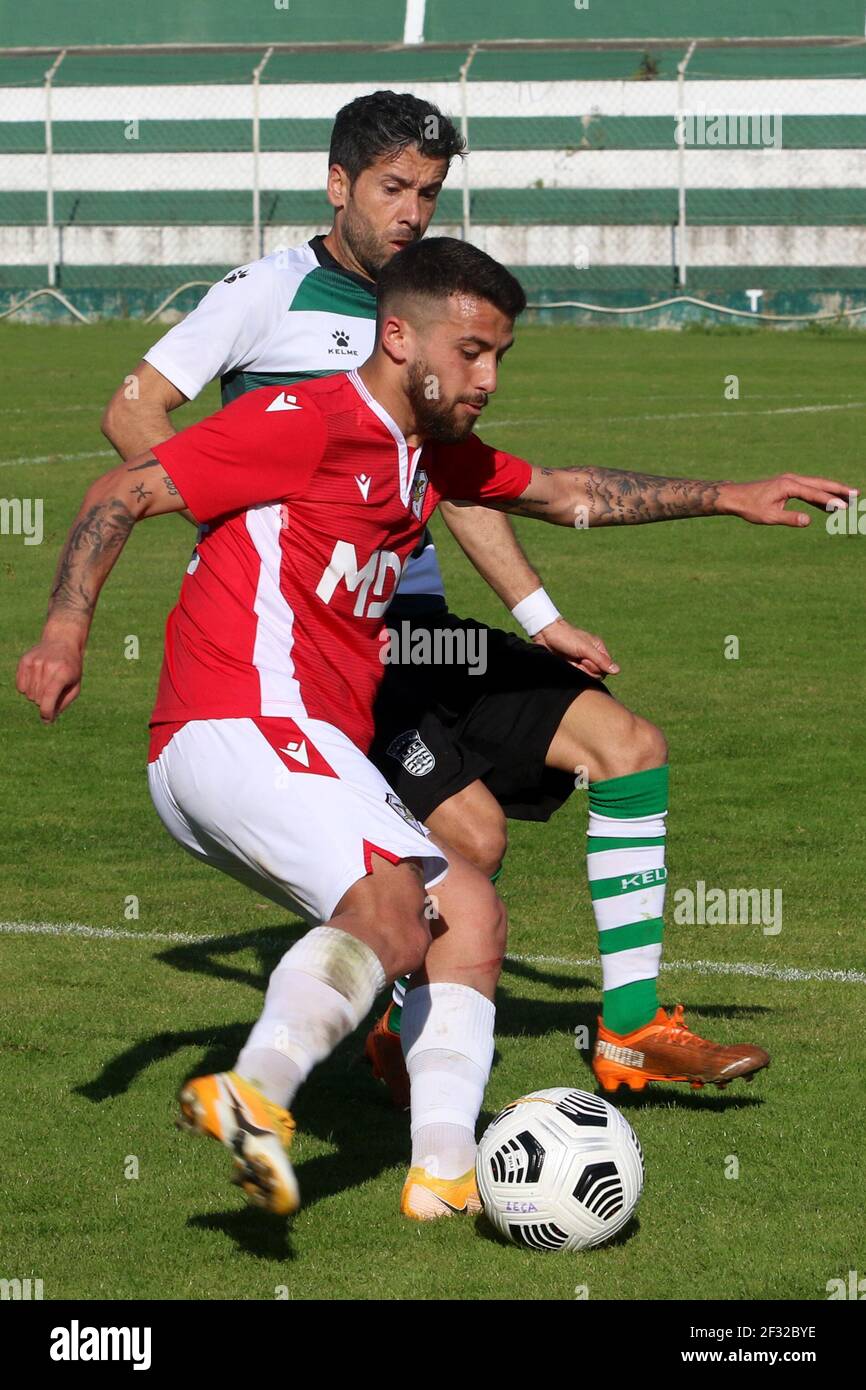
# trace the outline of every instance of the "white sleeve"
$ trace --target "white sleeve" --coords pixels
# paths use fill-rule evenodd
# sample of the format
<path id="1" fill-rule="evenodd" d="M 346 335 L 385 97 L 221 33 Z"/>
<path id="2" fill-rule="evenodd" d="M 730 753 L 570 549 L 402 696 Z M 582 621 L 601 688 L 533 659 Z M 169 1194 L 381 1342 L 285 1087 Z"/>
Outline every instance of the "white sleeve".
<path id="1" fill-rule="evenodd" d="M 257 357 L 281 318 L 281 308 L 274 281 L 274 268 L 270 260 L 260 260 L 231 272 L 229 276 L 211 287 L 193 311 L 181 322 L 169 330 L 145 355 L 145 359 L 189 399 L 193 399 L 208 383 L 229 371 L 243 367 Z"/>

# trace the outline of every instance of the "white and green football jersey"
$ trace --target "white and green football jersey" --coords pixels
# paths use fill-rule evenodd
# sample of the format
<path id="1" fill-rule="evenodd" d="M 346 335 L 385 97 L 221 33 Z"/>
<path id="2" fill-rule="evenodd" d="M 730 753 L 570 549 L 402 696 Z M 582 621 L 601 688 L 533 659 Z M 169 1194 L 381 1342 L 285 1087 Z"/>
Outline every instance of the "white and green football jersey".
<path id="1" fill-rule="evenodd" d="M 231 272 L 225 279 L 214 285 L 186 318 L 167 333 L 144 355 L 146 360 L 188 398 L 193 400 L 208 383 L 219 378 L 224 405 L 247 391 L 266 385 L 285 384 L 357 368 L 372 354 L 375 333 L 376 299 L 372 283 L 338 265 L 318 236 L 300 246 L 280 250 Z M 393 605 L 419 608 L 444 606 L 444 590 L 433 539 L 427 531 L 406 565 Z"/>

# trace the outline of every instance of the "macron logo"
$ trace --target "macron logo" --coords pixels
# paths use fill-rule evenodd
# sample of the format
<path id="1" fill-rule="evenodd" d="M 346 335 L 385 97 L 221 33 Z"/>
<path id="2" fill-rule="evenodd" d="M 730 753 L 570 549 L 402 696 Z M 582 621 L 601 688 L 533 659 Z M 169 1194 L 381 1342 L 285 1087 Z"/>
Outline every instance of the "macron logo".
<path id="1" fill-rule="evenodd" d="M 367 502 L 372 478 L 368 475 L 363 474 L 361 475 L 355 475 L 355 480 L 365 502 Z"/>
<path id="2" fill-rule="evenodd" d="M 283 390 L 266 408 L 266 412 L 270 412 L 294 410 L 299 410 L 303 407 L 298 405 L 295 396 L 289 395 Z"/>
<path id="3" fill-rule="evenodd" d="M 309 768 L 310 764 L 309 755 L 305 741 L 303 740 L 289 744 L 279 750 Z"/>

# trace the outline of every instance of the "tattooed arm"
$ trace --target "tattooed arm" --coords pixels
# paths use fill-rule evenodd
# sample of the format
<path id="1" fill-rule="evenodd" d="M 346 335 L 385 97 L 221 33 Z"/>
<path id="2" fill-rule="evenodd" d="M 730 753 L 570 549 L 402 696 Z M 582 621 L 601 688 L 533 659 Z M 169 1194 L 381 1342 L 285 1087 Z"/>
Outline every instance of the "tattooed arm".
<path id="1" fill-rule="evenodd" d="M 785 510 L 786 501 L 796 498 L 826 510 L 848 505 L 855 490 L 826 478 L 784 474 L 767 481 L 744 483 L 693 480 L 594 467 L 550 469 L 534 467 L 529 485 L 518 500 L 486 504 L 510 512 L 577 528 L 643 523 L 701 516 L 734 515 L 756 524 L 809 525 L 809 514 Z"/>
<path id="2" fill-rule="evenodd" d="M 47 617 L 40 642 L 20 659 L 17 677 L 17 690 L 38 705 L 43 722 L 50 723 L 74 700 L 80 691 L 84 651 L 98 596 L 134 525 L 144 518 L 182 510 L 186 506 L 175 485 L 151 453 L 135 458 L 99 478 L 89 489 L 61 552 L 51 593 Z"/>

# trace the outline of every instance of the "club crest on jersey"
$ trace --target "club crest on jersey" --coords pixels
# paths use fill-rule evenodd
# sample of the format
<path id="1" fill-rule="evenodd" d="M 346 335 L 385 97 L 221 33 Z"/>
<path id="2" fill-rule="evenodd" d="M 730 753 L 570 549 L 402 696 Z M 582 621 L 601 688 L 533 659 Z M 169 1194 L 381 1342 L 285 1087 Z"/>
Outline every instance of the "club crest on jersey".
<path id="1" fill-rule="evenodd" d="M 391 792 L 386 794 L 387 802 L 406 824 L 422 834 L 427 834 L 421 824 L 412 814 L 409 810 L 395 793 Z"/>
<path id="2" fill-rule="evenodd" d="M 420 521 L 422 517 L 425 496 L 429 483 L 428 477 L 424 469 L 418 468 L 413 481 L 411 495 L 411 508 L 415 517 Z"/>
<path id="3" fill-rule="evenodd" d="M 387 749 L 387 754 L 401 764 L 410 775 L 418 777 L 426 775 L 436 766 L 435 756 L 423 741 L 417 728 L 405 732 L 394 739 Z"/>

